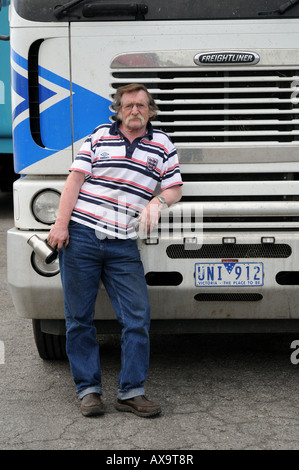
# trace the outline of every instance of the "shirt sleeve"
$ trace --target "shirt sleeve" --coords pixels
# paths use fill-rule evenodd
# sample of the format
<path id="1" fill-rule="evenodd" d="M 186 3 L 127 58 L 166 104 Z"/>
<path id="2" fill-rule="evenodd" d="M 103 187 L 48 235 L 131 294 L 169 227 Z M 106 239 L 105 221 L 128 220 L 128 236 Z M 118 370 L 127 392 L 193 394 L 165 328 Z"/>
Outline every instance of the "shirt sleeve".
<path id="1" fill-rule="evenodd" d="M 91 136 L 88 136 L 82 145 L 76 157 L 69 170 L 70 171 L 75 171 L 73 170 L 80 171 L 87 174 L 87 176 L 91 176 L 92 174 L 92 163 L 94 155 L 94 153 L 92 149 L 92 141 Z"/>
<path id="2" fill-rule="evenodd" d="M 176 148 L 173 145 L 169 139 L 170 146 L 169 144 L 167 149 L 165 146 L 165 158 L 161 175 L 161 189 L 164 190 L 170 187 L 178 185 L 183 185 L 179 164 L 177 152 Z"/>

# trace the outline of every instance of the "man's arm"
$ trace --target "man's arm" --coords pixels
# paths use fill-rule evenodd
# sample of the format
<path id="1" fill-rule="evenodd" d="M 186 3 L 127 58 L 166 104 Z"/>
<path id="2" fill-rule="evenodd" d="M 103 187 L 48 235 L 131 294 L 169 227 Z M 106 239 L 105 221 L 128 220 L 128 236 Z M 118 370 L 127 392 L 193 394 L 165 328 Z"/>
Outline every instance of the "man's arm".
<path id="1" fill-rule="evenodd" d="M 85 173 L 77 171 L 72 171 L 67 179 L 61 195 L 57 219 L 55 223 L 52 227 L 50 232 L 47 238 L 47 240 L 53 247 L 57 247 L 57 249 L 61 249 L 63 245 L 67 246 L 69 242 L 69 237 L 68 226 L 72 212 L 78 198 L 79 193 L 80 189 L 84 182 L 85 177 Z"/>
<path id="2" fill-rule="evenodd" d="M 140 218 L 140 227 L 143 232 L 148 233 L 152 231 L 157 225 L 159 221 L 161 214 L 162 204 L 157 197 L 154 197 L 147 205 L 142 212 Z M 182 186 L 177 185 L 163 191 L 159 196 L 163 197 L 166 202 L 168 207 L 177 202 L 181 199 L 182 195 Z"/>
<path id="3" fill-rule="evenodd" d="M 162 197 L 166 200 L 166 202 L 168 207 L 177 202 L 181 199 L 182 195 L 182 186 L 178 185 L 162 191 L 162 193 L 158 195 Z M 151 203 L 155 203 L 159 202 L 161 208 L 162 203 L 155 197 L 151 202 Z"/>

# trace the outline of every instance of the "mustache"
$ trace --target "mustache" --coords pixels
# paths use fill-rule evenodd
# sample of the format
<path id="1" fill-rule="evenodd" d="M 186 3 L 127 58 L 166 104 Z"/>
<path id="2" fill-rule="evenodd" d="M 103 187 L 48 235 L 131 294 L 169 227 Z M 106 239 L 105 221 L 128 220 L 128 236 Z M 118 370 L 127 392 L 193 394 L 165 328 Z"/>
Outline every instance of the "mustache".
<path id="1" fill-rule="evenodd" d="M 126 118 L 125 123 L 127 124 L 132 120 L 137 118 L 141 121 L 142 125 L 145 125 L 145 121 L 144 117 L 140 114 L 139 114 L 135 116 L 133 116 L 131 115 Z"/>

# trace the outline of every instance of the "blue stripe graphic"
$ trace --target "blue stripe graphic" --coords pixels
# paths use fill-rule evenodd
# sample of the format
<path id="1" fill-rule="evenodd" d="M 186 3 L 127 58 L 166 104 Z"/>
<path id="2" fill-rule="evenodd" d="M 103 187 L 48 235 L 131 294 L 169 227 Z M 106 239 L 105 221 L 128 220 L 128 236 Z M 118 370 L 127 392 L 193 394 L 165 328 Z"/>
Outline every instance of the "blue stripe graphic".
<path id="1" fill-rule="evenodd" d="M 13 134 L 14 142 L 14 149 L 15 171 L 19 172 L 39 161 L 67 148 L 72 144 L 71 111 L 73 107 L 73 138 L 74 142 L 86 137 L 98 125 L 109 121 L 110 112 L 109 107 L 112 102 L 75 83 L 72 83 L 72 98 L 70 94 L 71 85 L 70 81 L 58 75 L 43 67 L 39 66 L 38 70 L 39 76 L 48 81 L 49 87 L 39 83 L 39 102 L 44 104 L 46 109 L 40 113 L 40 134 L 44 147 L 38 145 L 33 139 L 30 128 L 29 113 L 28 75 L 28 60 L 11 50 L 11 56 L 14 62 L 24 71 L 24 75 L 12 69 L 12 86 L 14 91 L 18 96 L 20 102 L 13 111 L 13 119 L 15 126 Z M 55 96 L 58 101 L 47 108 L 47 101 Z M 59 91 L 61 91 L 61 99 L 59 99 Z M 53 83 L 53 89 L 50 88 Z M 24 113 L 27 109 L 28 113 Z"/>

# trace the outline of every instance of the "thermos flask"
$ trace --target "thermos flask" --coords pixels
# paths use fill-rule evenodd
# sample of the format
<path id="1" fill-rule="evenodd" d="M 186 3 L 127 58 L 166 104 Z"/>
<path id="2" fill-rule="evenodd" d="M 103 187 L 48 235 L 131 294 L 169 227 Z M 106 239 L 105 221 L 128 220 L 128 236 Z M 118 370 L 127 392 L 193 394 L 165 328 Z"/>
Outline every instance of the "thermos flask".
<path id="1" fill-rule="evenodd" d="M 28 239 L 27 242 L 32 248 L 35 253 L 47 264 L 51 263 L 57 258 L 58 254 L 58 250 L 49 245 L 46 240 L 41 239 L 38 235 L 35 234 Z"/>

